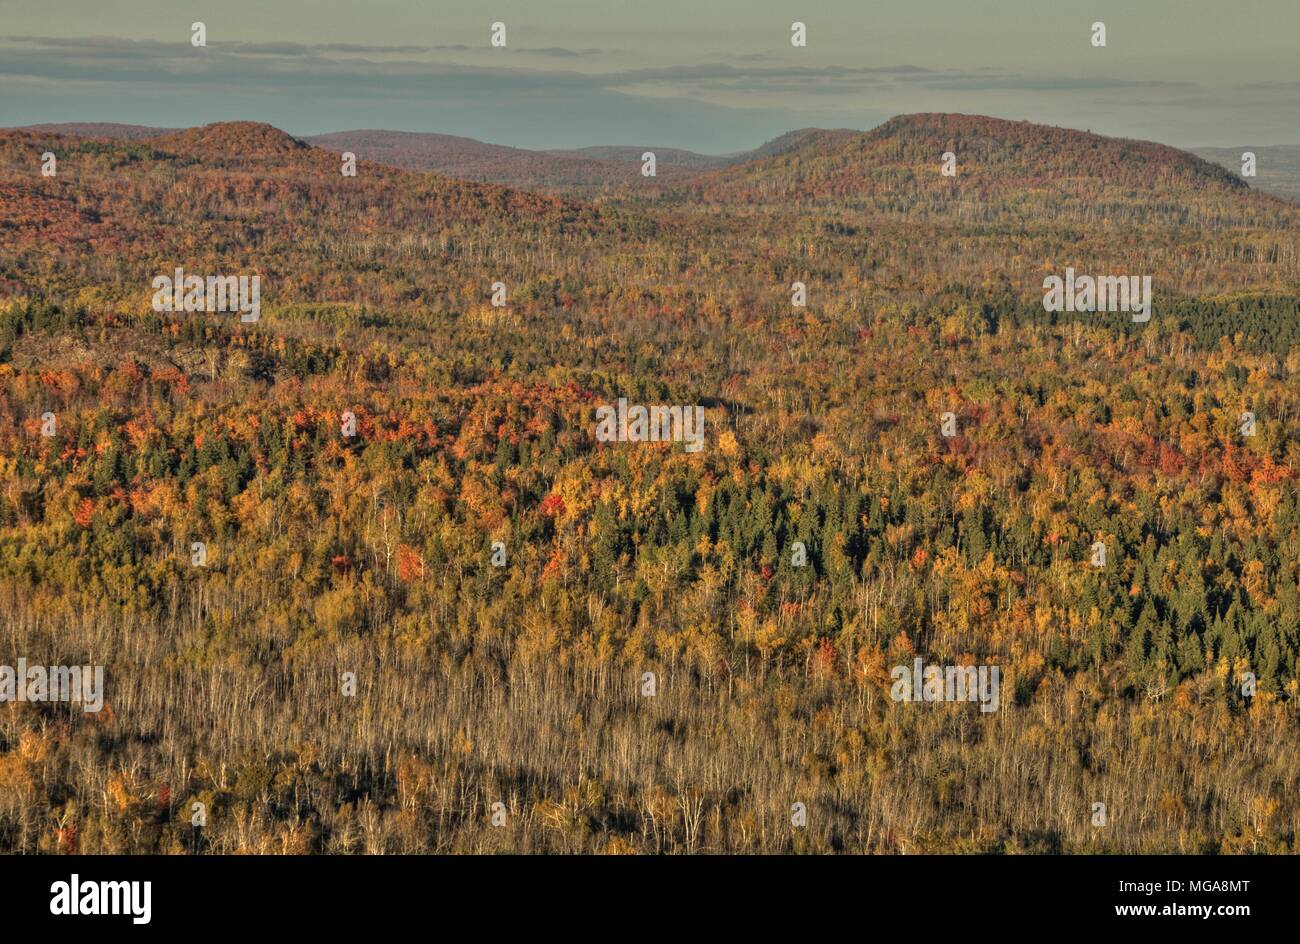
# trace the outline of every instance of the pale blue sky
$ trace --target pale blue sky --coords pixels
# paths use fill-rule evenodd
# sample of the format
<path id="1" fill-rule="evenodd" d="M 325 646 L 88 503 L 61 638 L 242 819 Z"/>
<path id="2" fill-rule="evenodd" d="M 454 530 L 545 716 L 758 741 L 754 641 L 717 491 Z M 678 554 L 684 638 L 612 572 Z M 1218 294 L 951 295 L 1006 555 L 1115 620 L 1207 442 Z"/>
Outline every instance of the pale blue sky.
<path id="1" fill-rule="evenodd" d="M 525 147 L 655 143 L 716 153 L 747 148 L 788 129 L 809 126 L 869 128 L 897 113 L 951 110 L 1024 119 L 1188 146 L 1300 143 L 1300 0 L 677 0 L 368 0 L 364 3 L 329 0 L 0 0 L 0 125 L 63 121 L 104 121 L 177 126 L 240 118 L 267 121 L 298 135 L 356 128 L 437 131 Z M 490 23 L 507 23 L 507 49 L 489 47 Z M 190 46 L 190 23 L 207 23 L 208 49 Z M 790 23 L 807 23 L 808 48 L 790 46 Z M 1090 45 L 1091 23 L 1106 22 L 1107 48 Z"/>

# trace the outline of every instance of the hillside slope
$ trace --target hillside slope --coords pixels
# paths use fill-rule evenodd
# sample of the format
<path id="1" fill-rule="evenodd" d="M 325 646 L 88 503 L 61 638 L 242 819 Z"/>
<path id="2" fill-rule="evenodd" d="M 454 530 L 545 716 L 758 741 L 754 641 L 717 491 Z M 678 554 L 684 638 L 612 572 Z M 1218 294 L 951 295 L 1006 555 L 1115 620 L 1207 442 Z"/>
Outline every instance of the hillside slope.
<path id="1" fill-rule="evenodd" d="M 1106 137 L 1086 132 L 978 116 L 947 114 L 917 114 L 897 117 L 871 131 L 700 176 L 676 189 L 672 196 L 690 202 L 796 205 L 832 205 L 896 216 L 962 218 L 968 221 L 1067 219 L 1074 222 L 1125 221 L 1176 224 L 1196 219 L 1206 222 L 1256 220 L 1270 224 L 1295 222 L 1295 212 L 1287 204 L 1250 191 L 1238 177 L 1217 165 L 1163 144 Z M 942 155 L 951 151 L 956 157 L 956 176 L 941 174 Z"/>
<path id="2" fill-rule="evenodd" d="M 481 253 L 491 243 L 520 252 L 612 232 L 596 210 L 567 199 L 360 162 L 356 177 L 343 177 L 338 155 L 310 146 L 268 125 L 235 121 L 179 131 L 144 141 L 104 141 L 16 131 L 0 132 L 0 230 L 6 250 L 0 274 L 9 283 L 23 283 L 37 277 L 75 284 L 126 281 L 139 293 L 145 275 L 183 260 L 219 271 L 234 268 L 280 274 L 279 283 L 309 287 L 312 272 L 323 273 L 316 289 L 360 279 L 395 286 L 432 271 L 434 259 Z M 41 176 L 40 155 L 48 150 L 58 157 L 57 177 Z M 354 297 L 339 286 L 339 297 Z"/>

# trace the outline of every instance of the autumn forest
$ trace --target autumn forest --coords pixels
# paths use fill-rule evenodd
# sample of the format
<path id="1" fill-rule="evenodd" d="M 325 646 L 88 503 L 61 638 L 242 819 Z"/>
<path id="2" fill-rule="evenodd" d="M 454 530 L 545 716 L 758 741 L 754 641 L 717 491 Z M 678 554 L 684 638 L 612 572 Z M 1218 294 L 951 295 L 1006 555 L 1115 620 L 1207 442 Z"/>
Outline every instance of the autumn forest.
<path id="1" fill-rule="evenodd" d="M 1298 853 L 1300 838 L 1300 203 L 1261 192 L 1227 169 L 1166 145 L 965 114 L 910 114 L 866 132 L 804 131 L 725 163 L 663 161 L 649 177 L 638 154 L 497 154 L 459 177 L 427 169 L 417 141 L 305 142 L 263 123 L 237 122 L 129 136 L 86 130 L 0 130 L 0 664 L 104 666 L 103 706 L 13 698 L 0 705 L 0 851 L 11 853 Z M 703 446 L 599 437 L 597 409 L 619 401 L 703 408 Z M 1067 272 L 1152 278 L 1152 312 L 1045 310 L 1044 279 Z M 176 271 L 260 277 L 260 312 L 158 310 L 153 280 Z M 999 705 L 897 698 L 897 667 L 998 667 Z"/>

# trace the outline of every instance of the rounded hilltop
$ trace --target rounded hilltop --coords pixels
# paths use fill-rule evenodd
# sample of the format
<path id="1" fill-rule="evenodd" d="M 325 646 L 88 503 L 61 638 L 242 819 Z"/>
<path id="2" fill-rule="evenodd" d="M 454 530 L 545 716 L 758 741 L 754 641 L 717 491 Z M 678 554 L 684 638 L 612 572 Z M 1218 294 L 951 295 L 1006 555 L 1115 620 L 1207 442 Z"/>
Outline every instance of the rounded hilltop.
<path id="1" fill-rule="evenodd" d="M 156 137 L 148 143 L 156 149 L 177 154 L 206 155 L 235 153 L 248 157 L 276 156 L 306 150 L 309 146 L 270 124 L 251 121 L 231 121 L 214 123 Z"/>
<path id="2" fill-rule="evenodd" d="M 1051 221 L 1090 226 L 1102 222 L 1180 225 L 1193 218 L 1210 223 L 1232 219 L 1293 227 L 1298 222 L 1294 206 L 1254 190 L 1225 168 L 1168 145 L 1019 121 L 964 114 L 921 113 L 895 117 L 869 131 L 850 135 L 810 136 L 786 152 L 700 175 L 668 192 L 669 201 L 720 206 L 764 204 L 778 211 L 815 206 L 910 220 L 926 217 L 978 224 L 1001 223 L 1020 226 Z"/>

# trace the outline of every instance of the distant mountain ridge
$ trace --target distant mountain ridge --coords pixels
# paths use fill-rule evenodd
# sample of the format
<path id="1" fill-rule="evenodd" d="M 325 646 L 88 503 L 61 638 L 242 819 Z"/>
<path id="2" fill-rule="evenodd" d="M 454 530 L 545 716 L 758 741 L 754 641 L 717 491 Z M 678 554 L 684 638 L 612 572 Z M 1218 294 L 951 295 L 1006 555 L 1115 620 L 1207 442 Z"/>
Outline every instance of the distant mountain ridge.
<path id="1" fill-rule="evenodd" d="M 789 152 L 806 146 L 823 144 L 861 133 L 850 129 L 833 129 L 804 128 L 787 132 L 750 150 L 719 155 L 707 155 L 682 149 L 648 146 L 596 146 L 570 150 L 556 150 L 541 152 L 550 154 L 584 156 L 607 160 L 639 162 L 646 151 L 655 153 L 657 163 L 703 170 L 729 166 Z"/>
<path id="2" fill-rule="evenodd" d="M 615 144 L 541 151 L 487 143 L 477 139 L 419 131 L 351 130 L 302 137 L 303 142 L 336 151 L 351 151 L 363 159 L 411 170 L 430 170 L 450 176 L 512 186 L 571 187 L 618 185 L 640 166 L 642 153 L 653 151 L 663 181 L 679 182 L 694 173 L 725 168 L 812 147 L 834 146 L 864 133 L 858 130 L 805 127 L 778 136 L 748 151 L 710 155 L 680 148 Z M 1243 151 L 1256 152 L 1259 176 L 1244 181 L 1252 189 L 1300 201 L 1300 143 L 1247 147 L 1192 147 L 1183 150 L 1240 175 Z M 111 122 L 59 122 L 55 124 L 27 125 L 12 130 L 111 140 L 150 140 L 180 133 L 186 128 L 115 124 Z"/>
<path id="3" fill-rule="evenodd" d="M 1001 186 L 1016 178 L 1028 185 L 1079 177 L 1080 162 L 1104 162 L 1088 168 L 1141 191 L 1151 185 L 1149 171 L 1156 166 L 1190 183 L 1243 187 L 1300 202 L 1300 145 L 1180 149 L 1150 142 L 1111 138 L 1082 131 L 968 115 L 918 114 L 899 116 L 869 131 L 805 128 L 788 132 L 747 151 L 717 156 L 655 145 L 604 145 L 572 149 L 534 150 L 487 143 L 472 138 L 434 133 L 359 129 L 295 138 L 277 130 L 278 139 L 247 139 L 238 147 L 264 153 L 282 153 L 308 145 L 336 152 L 350 151 L 362 159 L 402 169 L 434 172 L 458 179 L 581 196 L 634 184 L 651 192 L 804 201 L 879 191 L 882 180 L 854 179 L 867 165 L 904 157 L 935 165 L 934 147 L 960 147 L 958 181 L 969 191 L 969 174 L 979 175 L 983 154 L 997 161 Z M 221 122 L 223 141 L 205 137 L 201 130 L 96 122 L 41 124 L 12 130 L 90 139 L 150 142 L 169 152 L 205 155 L 224 152 L 236 159 L 230 140 L 231 128 L 257 126 L 252 122 Z M 1244 181 L 1240 176 L 1242 151 L 1255 151 L 1259 176 Z M 652 182 L 640 176 L 642 156 L 648 151 L 655 153 L 658 174 Z M 1038 165 L 997 153 L 1004 145 L 1011 156 L 1039 152 Z"/>
<path id="4" fill-rule="evenodd" d="M 34 133 L 54 133 L 73 137 L 98 138 L 117 140 L 141 140 L 153 138 L 183 130 L 179 128 L 166 128 L 115 123 L 72 122 L 68 123 L 51 123 L 22 126 L 4 130 L 24 131 Z"/>
<path id="5" fill-rule="evenodd" d="M 698 173 L 785 153 L 807 146 L 819 146 L 860 133 L 852 130 L 807 128 L 790 131 L 747 151 L 713 156 L 673 147 L 610 145 L 572 149 L 534 150 L 487 143 L 472 138 L 436 133 L 359 129 L 303 137 L 305 144 L 338 152 L 349 151 L 361 158 L 408 170 L 431 171 L 457 178 L 518 187 L 560 191 L 615 187 L 635 181 L 645 182 L 640 170 L 644 152 L 656 154 L 656 183 L 675 183 Z M 105 123 L 63 123 L 34 125 L 12 130 L 110 140 L 179 142 L 185 148 L 184 129 Z M 221 125 L 246 124 L 232 121 Z"/>
<path id="6" fill-rule="evenodd" d="M 634 160 L 611 159 L 575 151 L 536 151 L 486 143 L 470 138 L 431 133 L 360 130 L 312 136 L 305 139 L 314 146 L 337 152 L 352 152 L 361 158 L 409 170 L 431 171 L 458 178 L 527 188 L 564 190 L 574 188 L 616 186 L 640 178 L 640 151 Z M 676 179 L 688 170 L 665 159 L 657 163 L 657 173 L 664 179 Z"/>
<path id="7" fill-rule="evenodd" d="M 432 171 L 467 180 L 562 191 L 619 186 L 637 177 L 643 152 L 655 152 L 659 179 L 666 183 L 680 183 L 696 175 L 812 147 L 832 147 L 864 133 L 848 129 L 803 128 L 788 132 L 747 151 L 713 156 L 671 147 L 607 145 L 569 149 L 535 150 L 492 144 L 466 137 L 434 133 L 357 129 L 310 136 L 300 139 L 316 147 L 356 153 L 361 158 L 411 170 Z M 1242 151 L 1253 150 L 1259 159 L 1258 177 L 1245 181 L 1251 188 L 1300 202 L 1300 144 L 1222 148 L 1198 147 L 1186 151 L 1239 175 Z M 111 140 L 146 141 L 180 133 L 183 129 L 100 122 L 37 124 L 12 130 Z"/>
<path id="8" fill-rule="evenodd" d="M 416 170 L 431 170 L 451 176 L 515 186 L 557 189 L 618 186 L 641 180 L 642 156 L 649 151 L 656 156 L 656 183 L 670 183 L 685 180 L 697 173 L 741 163 L 856 134 L 847 130 L 802 129 L 786 133 L 752 150 L 724 155 L 705 155 L 683 149 L 650 145 L 626 146 L 599 146 L 562 150 L 533 150 L 494 145 L 463 137 L 428 133 L 376 131 L 347 131 L 308 137 L 308 143 L 338 151 L 349 151 L 370 160 Z"/>

